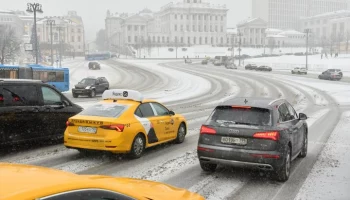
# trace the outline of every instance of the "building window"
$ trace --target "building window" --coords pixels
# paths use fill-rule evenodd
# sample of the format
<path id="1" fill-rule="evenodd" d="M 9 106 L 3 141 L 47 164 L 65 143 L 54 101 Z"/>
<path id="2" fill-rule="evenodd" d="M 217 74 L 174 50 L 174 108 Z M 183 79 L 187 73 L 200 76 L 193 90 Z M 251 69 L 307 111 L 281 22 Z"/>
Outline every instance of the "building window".
<path id="1" fill-rule="evenodd" d="M 153 43 L 157 42 L 156 41 L 155 36 L 153 36 Z"/>
<path id="2" fill-rule="evenodd" d="M 81 36 L 78 36 L 78 42 L 81 42 Z"/>
<path id="3" fill-rule="evenodd" d="M 183 41 L 183 37 L 180 38 L 181 43 L 185 42 Z"/>
<path id="4" fill-rule="evenodd" d="M 134 31 L 137 31 L 138 30 L 138 26 L 136 24 L 134 27 Z"/>
<path id="5" fill-rule="evenodd" d="M 175 43 L 179 42 L 178 41 L 178 39 L 176 35 L 174 39 Z"/>
<path id="6" fill-rule="evenodd" d="M 195 20 L 196 16 L 197 15 L 193 14 L 193 20 Z"/>
<path id="7" fill-rule="evenodd" d="M 176 15 L 175 13 L 174 18 L 177 19 L 177 14 Z"/>
<path id="8" fill-rule="evenodd" d="M 166 42 L 165 41 L 165 37 L 163 35 L 162 37 L 162 43 Z"/>
<path id="9" fill-rule="evenodd" d="M 208 26 L 204 25 L 204 32 L 207 32 L 207 27 Z"/>
<path id="10" fill-rule="evenodd" d="M 188 31 L 190 31 L 190 29 L 189 25 L 186 25 L 187 32 Z"/>
<path id="11" fill-rule="evenodd" d="M 193 30 L 191 31 L 195 32 L 196 30 L 195 25 L 193 25 Z"/>
<path id="12" fill-rule="evenodd" d="M 131 31 L 131 25 L 128 25 L 128 31 Z"/>
<path id="13" fill-rule="evenodd" d="M 74 36 L 71 36 L 71 42 L 75 42 L 75 40 Z"/>
<path id="14" fill-rule="evenodd" d="M 191 42 L 190 37 L 188 37 L 188 44 L 192 43 Z"/>
<path id="15" fill-rule="evenodd" d="M 215 38 L 211 37 L 211 44 L 214 44 L 214 39 Z"/>
<path id="16" fill-rule="evenodd" d="M 128 36 L 128 41 L 130 44 L 131 40 L 131 36 Z"/>
<path id="17" fill-rule="evenodd" d="M 224 21 L 224 17 L 222 15 L 221 17 L 221 21 Z"/>
<path id="18" fill-rule="evenodd" d="M 191 15 L 186 15 L 186 19 L 189 20 L 190 16 Z"/>
<path id="19" fill-rule="evenodd" d="M 160 36 L 157 37 L 157 42 L 160 43 Z"/>
<path id="20" fill-rule="evenodd" d="M 194 37 L 194 39 L 193 43 L 196 44 L 196 37 Z"/>
<path id="21" fill-rule="evenodd" d="M 222 25 L 221 28 L 221 32 L 224 32 L 223 27 Z"/>
<path id="22" fill-rule="evenodd" d="M 201 25 L 198 25 L 198 31 L 201 32 L 202 30 L 201 29 Z"/>
<path id="23" fill-rule="evenodd" d="M 199 42 L 200 46 L 202 43 L 202 39 L 203 38 L 199 37 Z"/>
<path id="24" fill-rule="evenodd" d="M 169 37 L 167 37 L 167 43 L 169 43 Z"/>
<path id="25" fill-rule="evenodd" d="M 174 25 L 174 30 L 177 31 L 177 25 Z"/>
<path id="26" fill-rule="evenodd" d="M 134 36 L 134 42 L 137 43 L 138 41 L 138 40 L 137 36 Z"/>
<path id="27" fill-rule="evenodd" d="M 220 42 L 222 45 L 223 43 L 223 37 L 221 37 Z"/>
<path id="28" fill-rule="evenodd" d="M 182 21 L 183 18 L 183 15 L 181 13 L 180 17 Z"/>
<path id="29" fill-rule="evenodd" d="M 144 31 L 145 27 L 143 24 L 141 27 L 141 31 Z"/>
<path id="30" fill-rule="evenodd" d="M 205 44 L 209 43 L 208 42 L 207 37 L 205 37 Z"/>
<path id="31" fill-rule="evenodd" d="M 218 32 L 218 26 L 216 24 L 215 28 L 215 32 Z"/>
<path id="32" fill-rule="evenodd" d="M 210 32 L 213 32 L 212 25 L 210 25 Z"/>
<path id="33" fill-rule="evenodd" d="M 204 20 L 207 20 L 207 15 L 204 15 Z"/>
<path id="34" fill-rule="evenodd" d="M 218 16 L 215 16 L 215 20 L 217 21 L 218 20 Z"/>

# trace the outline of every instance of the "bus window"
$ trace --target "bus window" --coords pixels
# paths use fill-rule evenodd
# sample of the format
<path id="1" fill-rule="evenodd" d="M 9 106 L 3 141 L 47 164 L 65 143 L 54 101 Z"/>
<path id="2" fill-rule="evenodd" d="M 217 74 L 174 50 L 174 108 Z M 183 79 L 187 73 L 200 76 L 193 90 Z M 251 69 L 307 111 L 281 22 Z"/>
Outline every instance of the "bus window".
<path id="1" fill-rule="evenodd" d="M 15 70 L 0 70 L 0 78 L 15 79 L 19 78 L 18 77 L 18 72 Z"/>
<path id="2" fill-rule="evenodd" d="M 36 80 L 40 80 L 40 71 L 33 71 L 33 79 Z"/>
<path id="3" fill-rule="evenodd" d="M 48 74 L 48 82 L 57 82 L 56 79 L 56 72 L 47 72 Z"/>
<path id="4" fill-rule="evenodd" d="M 40 80 L 44 81 L 45 82 L 49 81 L 48 80 L 48 72 L 42 71 L 40 73 Z"/>
<path id="5" fill-rule="evenodd" d="M 56 82 L 64 82 L 65 81 L 64 78 L 64 72 L 56 72 Z"/>

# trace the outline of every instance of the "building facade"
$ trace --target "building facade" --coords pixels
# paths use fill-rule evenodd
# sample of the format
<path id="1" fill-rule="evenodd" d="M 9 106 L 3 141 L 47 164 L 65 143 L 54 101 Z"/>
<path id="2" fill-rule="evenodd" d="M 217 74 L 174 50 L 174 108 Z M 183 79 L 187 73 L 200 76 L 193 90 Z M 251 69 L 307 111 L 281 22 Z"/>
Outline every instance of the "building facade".
<path id="1" fill-rule="evenodd" d="M 335 12 L 331 12 L 300 19 L 303 29 L 310 29 L 314 42 L 321 46 L 343 46 L 342 44 L 350 40 L 350 10 L 342 10 Z"/>
<path id="2" fill-rule="evenodd" d="M 254 18 L 258 17 L 264 20 L 268 21 L 268 27 L 271 28 L 289 29 L 290 28 L 297 29 L 301 29 L 299 22 L 300 17 L 307 17 L 324 13 L 331 12 L 348 8 L 349 4 L 349 0 L 252 0 L 252 14 Z"/>
<path id="3" fill-rule="evenodd" d="M 242 22 L 237 25 L 238 32 L 238 36 L 241 37 L 241 42 L 242 46 L 257 47 L 261 47 L 265 45 L 265 31 L 267 27 L 267 22 L 262 19 L 258 18 L 250 18 Z"/>
<path id="4" fill-rule="evenodd" d="M 108 41 L 112 46 L 123 46 L 131 45 L 135 46 L 146 45 L 177 45 L 182 46 L 205 45 L 222 46 L 227 45 L 227 33 L 226 35 L 227 13 L 226 5 L 215 5 L 199 0 L 184 0 L 181 2 L 173 3 L 169 3 L 164 6 L 157 13 L 146 9 L 136 14 L 111 15 L 108 11 L 106 21 L 106 29 Z"/>
<path id="5" fill-rule="evenodd" d="M 24 25 L 21 19 L 17 16 L 15 12 L 11 11 L 4 11 L 0 10 L 0 26 L 7 26 L 12 27 L 16 35 L 19 40 L 23 40 L 22 39 L 24 32 Z"/>

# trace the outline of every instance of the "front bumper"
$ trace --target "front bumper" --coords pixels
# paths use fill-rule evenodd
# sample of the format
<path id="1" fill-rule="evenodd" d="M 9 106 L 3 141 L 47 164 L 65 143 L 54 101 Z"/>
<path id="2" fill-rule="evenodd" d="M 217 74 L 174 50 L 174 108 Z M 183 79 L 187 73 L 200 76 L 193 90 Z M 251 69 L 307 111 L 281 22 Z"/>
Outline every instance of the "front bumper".
<path id="1" fill-rule="evenodd" d="M 89 95 L 91 93 L 91 89 L 72 89 L 72 93 L 82 95 Z"/>
<path id="2" fill-rule="evenodd" d="M 200 162 L 204 163 L 219 164 L 245 168 L 253 168 L 270 171 L 282 166 L 283 162 L 284 155 L 279 152 L 275 151 L 266 151 L 256 150 L 238 149 L 225 147 L 221 147 L 201 144 L 198 148 L 197 152 Z"/>

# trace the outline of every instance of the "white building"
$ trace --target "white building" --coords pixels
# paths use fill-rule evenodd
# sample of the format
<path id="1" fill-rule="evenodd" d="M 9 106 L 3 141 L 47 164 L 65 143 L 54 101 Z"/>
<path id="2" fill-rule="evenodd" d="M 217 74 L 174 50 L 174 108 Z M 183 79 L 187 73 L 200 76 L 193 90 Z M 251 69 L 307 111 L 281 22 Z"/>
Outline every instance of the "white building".
<path id="1" fill-rule="evenodd" d="M 295 31 L 297 30 L 290 30 L 270 29 L 266 29 L 266 46 L 270 46 L 273 45 L 276 47 L 304 47 L 306 44 L 306 33 Z"/>
<path id="2" fill-rule="evenodd" d="M 9 26 L 13 28 L 14 32 L 15 32 L 18 39 L 22 40 L 22 38 L 24 31 L 24 27 L 23 23 L 19 17 L 14 13 L 16 12 L 10 11 L 0 10 L 0 25 Z"/>
<path id="3" fill-rule="evenodd" d="M 265 43 L 264 44 L 265 34 L 265 30 L 267 27 L 267 22 L 262 19 L 258 18 L 250 18 L 238 24 L 237 25 L 238 33 L 241 34 L 241 42 L 242 46 L 257 47 L 262 47 Z"/>
<path id="4" fill-rule="evenodd" d="M 271 28 L 289 29 L 290 28 L 296 29 L 300 29 L 299 22 L 300 17 L 306 17 L 315 15 L 327 12 L 331 12 L 344 9 L 349 6 L 349 0 L 252 0 L 252 14 L 254 18 L 258 17 L 268 22 L 268 27 Z"/>
<path id="5" fill-rule="evenodd" d="M 159 46 L 174 45 L 184 46 L 201 45 L 226 46 L 228 41 L 226 33 L 227 15 L 228 10 L 225 5 L 215 5 L 199 0 L 184 0 L 181 2 L 173 3 L 169 3 L 164 6 L 157 12 L 153 12 L 147 9 L 133 15 L 121 14 L 114 15 L 107 12 L 106 27 L 107 37 L 111 46 L 125 46 L 132 45 L 135 47 L 142 45 L 155 45 Z"/>

